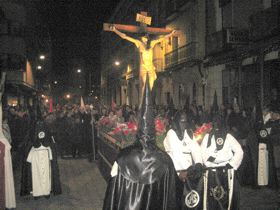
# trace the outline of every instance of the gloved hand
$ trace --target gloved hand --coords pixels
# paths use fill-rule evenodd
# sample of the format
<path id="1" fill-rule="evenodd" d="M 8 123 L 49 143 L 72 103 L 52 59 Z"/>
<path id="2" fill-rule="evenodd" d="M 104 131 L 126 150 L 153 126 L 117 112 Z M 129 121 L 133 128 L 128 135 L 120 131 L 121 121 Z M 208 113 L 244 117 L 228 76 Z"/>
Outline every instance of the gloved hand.
<path id="1" fill-rule="evenodd" d="M 188 168 L 188 178 L 192 181 L 196 181 L 200 179 L 202 175 L 203 169 L 202 164 L 200 163 L 199 163 L 195 164 L 195 165 Z"/>
<path id="2" fill-rule="evenodd" d="M 210 156 L 207 160 L 207 161 L 212 162 L 216 161 L 214 160 L 216 159 L 212 156 Z"/>

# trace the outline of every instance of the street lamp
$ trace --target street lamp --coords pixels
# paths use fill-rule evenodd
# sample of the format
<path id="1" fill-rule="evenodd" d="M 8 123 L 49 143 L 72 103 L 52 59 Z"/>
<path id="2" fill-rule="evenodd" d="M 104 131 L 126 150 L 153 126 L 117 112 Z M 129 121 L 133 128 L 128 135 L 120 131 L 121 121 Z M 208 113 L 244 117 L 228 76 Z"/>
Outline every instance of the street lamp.
<path id="1" fill-rule="evenodd" d="M 115 61 L 115 65 L 118 66 L 120 65 L 120 62 L 119 61 Z"/>
<path id="2" fill-rule="evenodd" d="M 43 69 L 42 68 L 42 66 L 38 65 L 37 68 L 39 70 Z"/>
<path id="3" fill-rule="evenodd" d="M 81 69 L 77 69 L 77 73 L 81 73 Z"/>
<path id="4" fill-rule="evenodd" d="M 54 84 L 57 84 L 59 82 L 55 81 L 54 80 Z"/>
<path id="5" fill-rule="evenodd" d="M 40 60 L 44 60 L 45 59 L 45 55 L 41 55 L 39 56 Z"/>
<path id="6" fill-rule="evenodd" d="M 70 97 L 70 94 L 67 94 L 66 97 L 68 99 L 70 99 L 71 95 Z"/>

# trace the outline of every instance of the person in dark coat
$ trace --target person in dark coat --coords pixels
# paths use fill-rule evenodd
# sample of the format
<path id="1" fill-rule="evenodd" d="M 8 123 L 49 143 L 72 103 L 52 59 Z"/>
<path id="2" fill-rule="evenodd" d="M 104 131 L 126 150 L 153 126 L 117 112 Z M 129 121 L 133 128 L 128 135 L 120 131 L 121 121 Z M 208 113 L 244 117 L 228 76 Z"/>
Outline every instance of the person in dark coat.
<path id="1" fill-rule="evenodd" d="M 83 153 L 87 154 L 85 155 L 90 155 L 92 152 L 92 147 L 91 142 L 92 138 L 91 123 L 91 115 L 90 110 L 88 111 L 87 112 L 86 107 L 81 107 L 80 110 L 80 118 L 81 128 L 82 144 L 81 148 Z"/>
<path id="2" fill-rule="evenodd" d="M 57 131 L 57 141 L 56 141 L 58 145 L 60 154 L 63 159 L 67 154 L 68 143 L 67 140 L 67 131 L 66 133 L 67 125 L 67 115 L 66 111 L 61 111 L 63 112 L 58 113 L 57 122 L 56 121 Z"/>
<path id="3" fill-rule="evenodd" d="M 233 112 L 229 115 L 228 122 L 229 133 L 233 135 L 240 144 L 241 145 L 244 152 L 244 155 L 243 160 L 239 168 L 238 167 L 237 175 L 240 185 L 244 186 L 249 185 L 253 185 L 254 183 L 254 178 L 255 174 L 254 172 L 253 157 L 251 144 L 249 136 L 250 130 L 250 124 L 248 118 L 247 118 L 245 110 L 241 111 L 239 105 L 235 104 L 233 107 Z"/>
<path id="4" fill-rule="evenodd" d="M 72 134 L 69 139 L 71 143 L 72 153 L 72 157 L 75 158 L 76 158 L 76 156 L 82 157 L 81 156 L 83 142 L 82 123 L 80 114 L 78 112 L 73 115 L 73 121 L 70 126 L 71 131 L 69 132 Z"/>
<path id="5" fill-rule="evenodd" d="M 103 210 L 175 210 L 179 209 L 180 197 L 176 191 L 177 174 L 171 159 L 167 154 L 159 149 L 155 144 L 155 133 L 154 116 L 149 86 L 148 87 L 149 81 L 147 77 L 139 121 L 139 129 L 136 142 L 132 145 L 121 150 L 112 168 L 111 175 L 112 176 L 108 184 L 103 206 Z"/>

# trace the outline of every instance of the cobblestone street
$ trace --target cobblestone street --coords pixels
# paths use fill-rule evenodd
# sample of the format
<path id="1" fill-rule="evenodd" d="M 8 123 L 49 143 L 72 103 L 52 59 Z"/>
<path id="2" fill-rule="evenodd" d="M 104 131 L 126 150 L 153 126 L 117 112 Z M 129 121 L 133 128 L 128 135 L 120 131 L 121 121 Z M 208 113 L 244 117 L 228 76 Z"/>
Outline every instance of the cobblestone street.
<path id="1" fill-rule="evenodd" d="M 88 159 L 60 159 L 59 162 L 62 187 L 63 192 L 62 195 L 56 196 L 52 196 L 48 199 L 42 198 L 38 200 L 34 200 L 31 196 L 25 197 L 19 197 L 20 183 L 20 177 L 21 175 L 18 169 L 15 174 L 17 199 L 17 210 L 101 210 L 106 187 L 106 183 L 102 177 L 96 164 L 88 162 Z M 279 210 L 280 208 L 278 205 L 279 199 L 276 192 L 269 189 L 257 189 L 243 188 L 241 192 L 241 210 Z"/>

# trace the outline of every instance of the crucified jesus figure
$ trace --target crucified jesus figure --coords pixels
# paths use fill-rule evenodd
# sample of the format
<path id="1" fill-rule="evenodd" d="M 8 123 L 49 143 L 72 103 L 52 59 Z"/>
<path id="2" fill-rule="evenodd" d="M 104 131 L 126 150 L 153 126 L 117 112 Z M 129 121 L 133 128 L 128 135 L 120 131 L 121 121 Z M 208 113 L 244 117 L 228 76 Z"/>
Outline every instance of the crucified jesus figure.
<path id="1" fill-rule="evenodd" d="M 156 73 L 156 69 L 153 63 L 153 50 L 156 45 L 166 39 L 176 34 L 176 30 L 174 30 L 170 33 L 160 38 L 153 40 L 149 40 L 148 34 L 144 35 L 146 36 L 141 37 L 141 40 L 136 39 L 128 36 L 125 34 L 121 32 L 113 25 L 109 28 L 123 39 L 124 39 L 131 42 L 135 44 L 135 45 L 138 49 L 140 54 L 140 71 L 139 75 L 142 89 L 142 93 L 143 93 L 143 89 L 146 81 L 146 74 L 150 75 L 149 76 L 149 85 L 151 89 L 152 89 L 154 82 L 155 81 L 157 77 Z"/>

